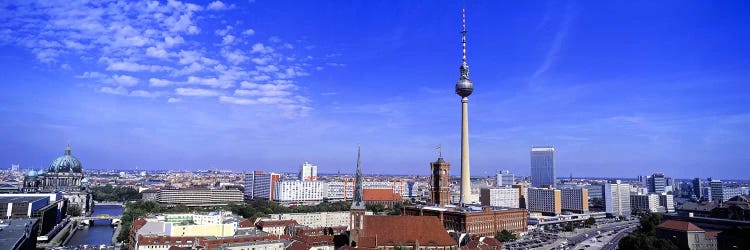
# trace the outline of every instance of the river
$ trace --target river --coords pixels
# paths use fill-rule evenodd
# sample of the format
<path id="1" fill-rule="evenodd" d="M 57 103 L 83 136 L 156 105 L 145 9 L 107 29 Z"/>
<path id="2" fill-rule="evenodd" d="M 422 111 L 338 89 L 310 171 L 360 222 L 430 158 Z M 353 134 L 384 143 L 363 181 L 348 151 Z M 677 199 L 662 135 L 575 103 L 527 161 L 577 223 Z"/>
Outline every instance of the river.
<path id="1" fill-rule="evenodd" d="M 109 220 L 98 220 L 88 227 L 81 230 L 77 230 L 69 241 L 65 246 L 75 246 L 88 245 L 92 246 L 105 245 L 111 245 L 111 239 L 115 230 L 111 225 Z M 93 215 L 94 216 L 105 214 L 113 216 L 122 215 L 124 208 L 118 205 L 95 205 Z"/>

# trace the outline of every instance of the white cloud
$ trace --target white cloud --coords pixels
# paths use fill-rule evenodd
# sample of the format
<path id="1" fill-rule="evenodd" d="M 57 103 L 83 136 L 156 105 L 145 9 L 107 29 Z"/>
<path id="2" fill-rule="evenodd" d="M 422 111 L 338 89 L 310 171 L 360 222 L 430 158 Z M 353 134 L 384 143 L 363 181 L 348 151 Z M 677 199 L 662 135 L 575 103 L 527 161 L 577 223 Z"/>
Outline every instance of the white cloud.
<path id="1" fill-rule="evenodd" d="M 269 62 L 273 59 L 269 57 L 258 57 L 260 58 L 255 58 L 251 59 L 252 62 L 260 65 L 264 65 L 269 63 Z"/>
<path id="2" fill-rule="evenodd" d="M 230 31 L 234 28 L 232 26 L 228 25 L 223 29 L 221 29 L 215 30 L 215 34 L 219 36 L 224 36 L 228 35 L 229 31 Z"/>
<path id="3" fill-rule="evenodd" d="M 268 40 L 273 43 L 277 43 L 281 42 L 281 39 L 280 38 L 275 36 L 270 36 Z"/>
<path id="4" fill-rule="evenodd" d="M 235 7 L 233 6 L 235 5 L 229 5 L 229 6 L 220 1 L 213 1 L 215 2 L 211 2 L 207 7 L 207 9 L 212 10 L 224 10 Z"/>
<path id="5" fill-rule="evenodd" d="M 150 78 L 149 81 L 150 86 L 157 87 L 163 87 L 172 85 L 176 84 L 176 82 L 164 79 L 152 78 Z"/>
<path id="6" fill-rule="evenodd" d="M 97 72 L 91 72 L 87 71 L 80 75 L 76 76 L 76 78 L 87 79 L 99 79 L 107 77 L 105 76 L 107 75 Z"/>
<path id="7" fill-rule="evenodd" d="M 132 62 L 110 62 L 106 69 L 108 71 L 123 71 L 132 72 L 149 71 L 153 72 L 160 71 L 168 71 L 173 68 L 159 65 L 145 65 Z"/>
<path id="8" fill-rule="evenodd" d="M 112 82 L 121 86 L 125 86 L 128 87 L 137 85 L 139 83 L 139 79 L 128 75 L 113 75 L 111 79 L 112 79 Z"/>
<path id="9" fill-rule="evenodd" d="M 266 46 L 261 43 L 257 43 L 253 45 L 252 48 L 251 52 L 254 53 L 259 53 L 263 54 L 267 53 L 271 53 L 275 50 L 269 46 Z"/>
<path id="10" fill-rule="evenodd" d="M 221 93 L 215 90 L 206 89 L 194 88 L 177 88 L 175 89 L 175 93 L 176 95 L 185 96 L 217 96 L 221 95 Z"/>
<path id="11" fill-rule="evenodd" d="M 255 34 L 255 31 L 252 29 L 248 29 L 244 31 L 243 30 L 242 35 L 248 36 L 251 36 Z"/>
<path id="12" fill-rule="evenodd" d="M 222 45 L 228 45 L 232 44 L 235 40 L 235 37 L 232 35 L 227 35 L 222 38 Z"/>
<path id="13" fill-rule="evenodd" d="M 131 91 L 129 95 L 131 96 L 140 97 L 152 98 L 156 97 L 161 96 L 162 93 L 160 92 L 151 92 L 143 90 L 133 90 L 135 91 Z"/>
<path id="14" fill-rule="evenodd" d="M 234 85 L 230 82 L 222 81 L 216 78 L 204 78 L 192 76 L 189 76 L 187 82 L 188 84 L 192 84 L 203 85 L 212 87 L 217 88 L 228 88 L 233 86 Z"/>
<path id="15" fill-rule="evenodd" d="M 164 37 L 164 44 L 168 47 L 172 47 L 176 45 L 184 43 L 184 39 L 181 36 L 177 35 L 173 37 L 168 35 Z"/>
<path id="16" fill-rule="evenodd" d="M 267 73 L 279 71 L 278 67 L 274 65 L 268 65 L 266 66 L 256 66 L 256 70 Z"/>
<path id="17" fill-rule="evenodd" d="M 167 102 L 170 103 L 177 103 L 183 101 L 179 98 L 169 97 L 171 98 L 168 98 Z"/>
<path id="18" fill-rule="evenodd" d="M 240 98 L 228 96 L 220 96 L 219 99 L 222 102 L 230 103 L 234 104 L 243 105 L 249 105 L 258 103 L 255 100 Z"/>
<path id="19" fill-rule="evenodd" d="M 105 87 L 101 87 L 99 90 L 104 93 L 118 95 L 127 95 L 128 93 L 127 89 L 121 86 L 114 88 L 106 86 Z"/>
<path id="20" fill-rule="evenodd" d="M 233 51 L 222 50 L 222 56 L 227 59 L 230 63 L 235 64 L 235 65 L 240 64 L 248 60 L 248 58 L 241 50 L 237 49 Z"/>
<path id="21" fill-rule="evenodd" d="M 168 57 L 169 55 L 169 53 L 165 50 L 163 48 L 153 47 L 149 47 L 146 51 L 146 55 L 157 58 L 161 58 L 163 59 Z"/>

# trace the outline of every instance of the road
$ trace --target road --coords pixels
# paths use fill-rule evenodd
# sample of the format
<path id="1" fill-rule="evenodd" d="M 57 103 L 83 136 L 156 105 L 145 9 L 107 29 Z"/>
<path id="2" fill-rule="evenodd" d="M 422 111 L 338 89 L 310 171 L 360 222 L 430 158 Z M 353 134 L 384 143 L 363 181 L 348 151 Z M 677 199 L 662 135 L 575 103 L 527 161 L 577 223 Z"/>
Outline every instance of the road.
<path id="1" fill-rule="evenodd" d="M 593 229 L 585 233 L 582 233 L 572 237 L 568 237 L 567 239 L 569 243 L 576 244 L 585 240 L 592 237 L 596 232 L 597 231 L 611 231 L 618 227 L 623 227 L 621 226 L 627 227 L 638 223 L 636 222 L 632 222 L 632 221 L 628 223 L 619 223 L 617 224 L 600 226 L 599 228 Z"/>
<path id="2" fill-rule="evenodd" d="M 635 230 L 635 227 L 620 231 L 617 235 L 601 248 L 601 250 L 616 250 L 619 244 L 619 241 L 630 233 Z"/>

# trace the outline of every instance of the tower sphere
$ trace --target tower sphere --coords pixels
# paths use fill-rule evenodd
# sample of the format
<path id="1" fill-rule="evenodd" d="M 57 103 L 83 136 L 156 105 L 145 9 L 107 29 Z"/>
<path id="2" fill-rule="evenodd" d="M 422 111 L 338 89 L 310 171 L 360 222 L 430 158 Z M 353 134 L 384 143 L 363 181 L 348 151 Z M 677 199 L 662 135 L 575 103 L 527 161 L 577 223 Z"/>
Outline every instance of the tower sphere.
<path id="1" fill-rule="evenodd" d="M 473 83 L 467 78 L 460 78 L 456 84 L 455 89 L 456 94 L 457 94 L 462 97 L 467 97 L 472 94 L 473 90 Z"/>

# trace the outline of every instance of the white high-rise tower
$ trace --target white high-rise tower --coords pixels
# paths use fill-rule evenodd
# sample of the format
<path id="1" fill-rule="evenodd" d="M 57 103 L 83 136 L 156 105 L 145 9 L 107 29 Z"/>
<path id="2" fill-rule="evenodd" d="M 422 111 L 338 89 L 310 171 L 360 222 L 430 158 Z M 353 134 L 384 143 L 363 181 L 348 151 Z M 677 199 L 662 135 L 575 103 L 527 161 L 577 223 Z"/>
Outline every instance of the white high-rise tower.
<path id="1" fill-rule="evenodd" d="M 468 96 L 472 94 L 473 90 L 473 84 L 469 78 L 469 68 L 466 57 L 466 32 L 465 9 L 462 8 L 462 63 L 460 67 L 460 76 L 458 81 L 455 86 L 455 92 L 461 97 L 462 112 L 461 135 L 461 178 L 460 201 L 460 205 L 471 201 L 470 173 L 468 131 Z"/>

